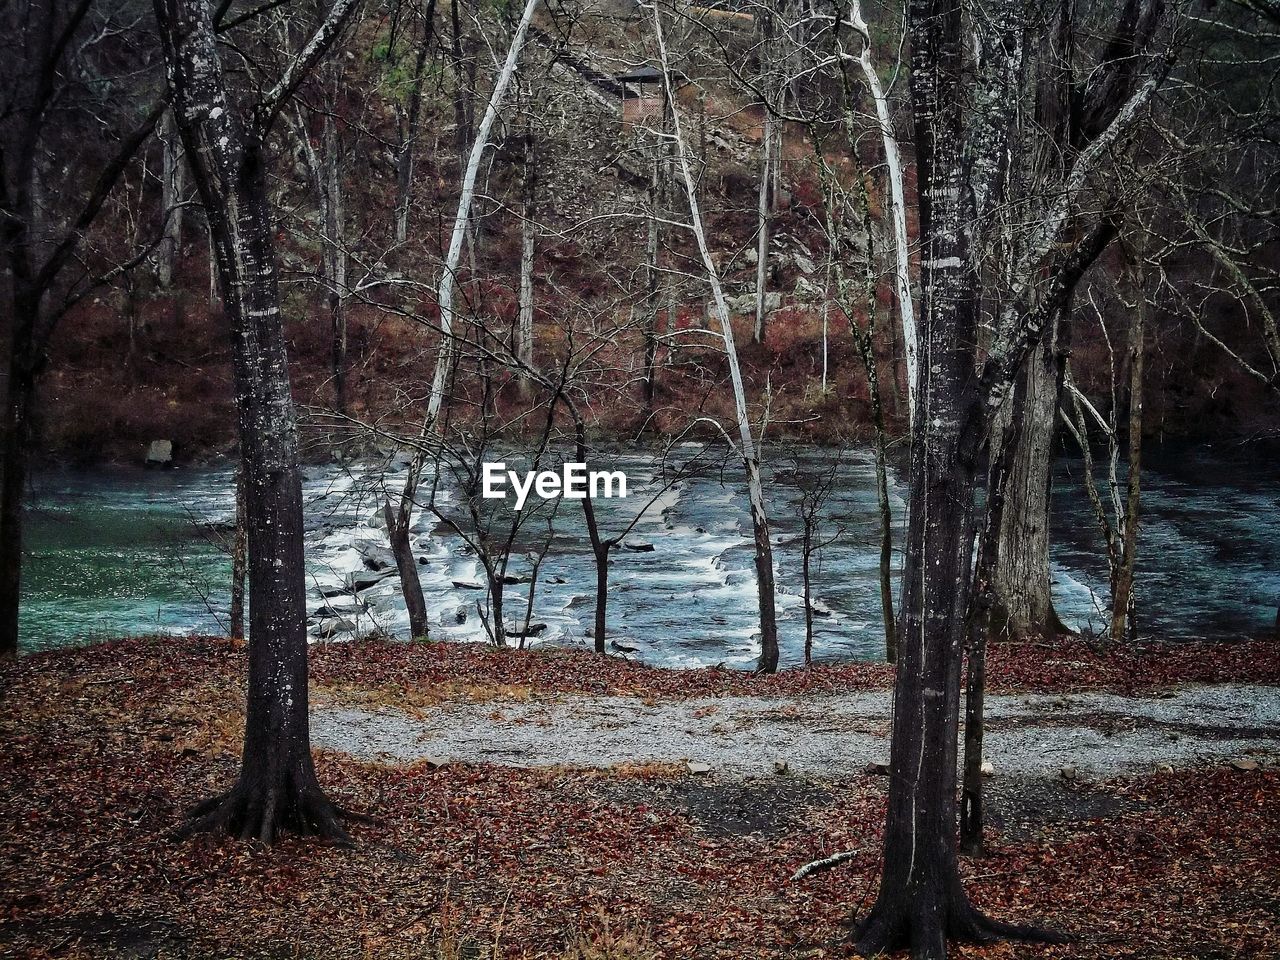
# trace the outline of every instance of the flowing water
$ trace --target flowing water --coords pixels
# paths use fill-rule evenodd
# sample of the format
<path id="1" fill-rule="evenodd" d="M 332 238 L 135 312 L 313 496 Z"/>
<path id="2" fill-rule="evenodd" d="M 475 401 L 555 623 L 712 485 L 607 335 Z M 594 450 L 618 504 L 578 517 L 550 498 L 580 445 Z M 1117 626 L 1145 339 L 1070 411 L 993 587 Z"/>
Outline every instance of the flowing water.
<path id="1" fill-rule="evenodd" d="M 124 634 L 225 631 L 229 569 L 225 526 L 234 515 L 232 470 L 116 471 L 41 473 L 29 515 L 28 554 L 21 615 L 24 650 L 46 649 Z M 750 519 L 737 465 L 708 466 L 668 490 L 653 456 L 635 453 L 600 458 L 599 467 L 628 473 L 628 498 L 595 501 L 604 535 L 616 536 L 640 515 L 610 564 L 609 627 L 611 641 L 653 665 L 752 665 L 756 654 L 756 604 Z M 1145 471 L 1138 585 L 1141 632 L 1168 638 L 1218 638 L 1269 633 L 1280 601 L 1280 478 L 1268 457 L 1217 446 L 1157 450 Z M 379 516 L 383 485 L 397 491 L 403 472 L 332 466 L 305 470 L 310 629 L 314 637 L 339 638 L 378 629 L 405 636 L 408 626 L 395 575 L 355 592 L 350 579 L 387 560 Z M 814 559 L 815 659 L 878 659 L 884 651 L 878 585 L 878 526 L 872 457 L 866 449 L 844 452 L 820 514 L 819 537 L 830 541 Z M 505 588 L 505 621 L 523 625 L 533 564 L 555 529 L 538 571 L 531 622 L 547 625 L 531 644 L 590 645 L 596 572 L 578 501 L 530 501 L 506 573 L 516 581 Z M 490 616 L 469 515 L 452 476 L 441 476 L 436 501 L 464 535 L 430 514 L 418 515 L 413 538 L 435 638 L 484 640 Z M 1053 577 L 1057 609 L 1070 626 L 1098 628 L 1105 608 L 1106 568 L 1094 514 L 1080 488 L 1080 461 L 1063 460 L 1054 474 Z M 784 666 L 801 661 L 804 635 L 800 545 L 802 493 L 824 480 L 835 456 L 830 450 L 778 448 L 767 476 L 777 569 L 780 642 Z M 494 538 L 505 539 L 511 513 L 501 501 L 484 501 Z M 905 489 L 900 472 L 891 484 L 896 536 L 901 544 Z M 673 458 L 677 464 L 708 459 L 701 448 L 685 447 Z"/>

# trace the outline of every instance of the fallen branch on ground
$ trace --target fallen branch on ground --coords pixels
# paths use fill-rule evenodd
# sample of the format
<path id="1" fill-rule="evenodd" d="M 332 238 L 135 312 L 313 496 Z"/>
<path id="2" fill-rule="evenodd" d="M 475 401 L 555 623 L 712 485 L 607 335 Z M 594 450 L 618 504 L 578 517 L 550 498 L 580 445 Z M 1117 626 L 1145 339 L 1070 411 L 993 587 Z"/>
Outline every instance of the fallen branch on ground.
<path id="1" fill-rule="evenodd" d="M 791 878 L 792 882 L 800 881 L 815 873 L 826 870 L 852 859 L 859 854 L 861 850 L 850 850 L 837 853 L 825 858 L 819 859 L 806 864 L 797 869 Z"/>

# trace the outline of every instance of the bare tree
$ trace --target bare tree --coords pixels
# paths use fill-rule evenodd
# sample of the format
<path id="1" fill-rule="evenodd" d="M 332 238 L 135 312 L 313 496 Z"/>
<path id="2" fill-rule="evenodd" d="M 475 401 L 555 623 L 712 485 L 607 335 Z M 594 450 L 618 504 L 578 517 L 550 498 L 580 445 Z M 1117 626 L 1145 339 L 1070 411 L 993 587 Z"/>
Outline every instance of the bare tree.
<path id="1" fill-rule="evenodd" d="M 464 171 L 458 206 L 439 283 L 437 301 L 440 317 L 440 342 L 419 442 L 397 504 L 387 496 L 384 509 L 389 537 L 396 560 L 403 594 L 411 616 L 411 630 L 414 636 L 425 637 L 429 631 L 419 575 L 409 542 L 409 533 L 423 470 L 428 462 L 432 441 L 437 439 L 448 386 L 456 361 L 455 305 L 456 276 L 460 266 L 481 162 L 489 145 L 490 135 L 517 66 L 538 0 L 527 0 L 470 151 Z M 455 43 L 459 39 L 455 20 Z M 456 3 L 452 9 L 456 19 Z"/>
<path id="2" fill-rule="evenodd" d="M 62 318 L 87 294 L 137 265 L 138 257 L 130 255 L 103 270 L 83 267 L 78 258 L 89 230 L 167 109 L 163 95 L 147 106 L 140 122 L 135 114 L 121 116 L 111 101 L 84 102 L 83 88 L 69 62 L 76 56 L 84 69 L 136 73 L 145 92 L 154 55 L 144 47 L 109 52 L 100 45 L 103 36 L 135 37 L 137 15 L 133 10 L 100 8 L 91 0 L 23 0 L 0 9 L 0 197 L 0 250 L 5 260 L 4 303 L 0 313 L 0 479 L 0 659 L 17 657 L 23 547 L 23 507 L 27 489 L 30 448 L 33 443 L 38 381 L 47 361 L 47 347 Z M 59 148 L 59 136 L 83 139 L 65 156 L 72 165 L 55 192 L 44 185 L 50 155 Z M 83 123 L 59 124 L 81 107 L 101 118 L 86 128 Z"/>
<path id="3" fill-rule="evenodd" d="M 207 0 L 156 0 L 155 6 L 174 103 L 175 115 L 209 222 L 232 340 L 241 454 L 243 465 L 251 600 L 248 691 L 244 747 L 239 778 L 231 790 L 200 805 L 181 833 L 216 830 L 271 843 L 282 828 L 347 841 L 341 810 L 326 798 L 317 780 L 310 750 L 302 502 L 297 433 L 289 380 L 275 255 L 275 231 L 267 188 L 268 136 L 301 82 L 314 69 L 359 7 L 359 0 L 339 0 L 275 82 L 238 105 L 224 71 L 214 27 L 214 12 Z"/>
<path id="4" fill-rule="evenodd" d="M 998 5 L 966 23 L 962 9 L 941 0 L 914 0 L 910 14 L 911 80 L 918 176 L 924 290 L 917 426 L 913 433 L 910 501 L 902 607 L 902 638 L 896 679 L 882 879 L 876 904 L 858 925 L 858 949 L 867 956 L 906 944 L 917 958 L 944 957 L 948 938 L 989 940 L 1003 935 L 1045 939 L 1045 932 L 986 919 L 968 900 L 957 869 L 955 778 L 962 656 L 974 601 L 972 551 L 976 529 L 975 493 L 982 445 L 1018 371 L 1075 284 L 1115 232 L 1106 208 L 1086 215 L 1079 206 L 1100 166 L 1130 133 L 1164 75 L 1161 58 L 1126 56 L 1124 84 L 1103 68 L 1084 95 L 1084 111 L 1102 116 L 1101 129 L 1074 157 L 1056 189 L 1041 201 L 1008 289 L 1003 289 L 997 328 L 980 366 L 976 354 L 982 288 L 979 266 L 991 218 L 1007 181 L 1010 132 L 1024 56 L 1022 10 L 1013 3 Z"/>
<path id="5" fill-rule="evenodd" d="M 675 99 L 660 12 L 655 5 L 653 12 L 654 29 L 664 85 L 668 99 L 672 104 L 673 145 L 690 212 L 690 223 L 711 290 L 733 388 L 738 435 L 736 446 L 745 468 L 755 548 L 755 563 L 760 615 L 761 651 L 757 667 L 760 672 L 771 673 L 777 670 L 779 656 L 777 634 L 775 584 L 769 525 L 756 440 L 750 419 L 729 308 L 707 240 L 698 203 L 697 186 L 692 171 L 679 110 L 674 107 Z"/>

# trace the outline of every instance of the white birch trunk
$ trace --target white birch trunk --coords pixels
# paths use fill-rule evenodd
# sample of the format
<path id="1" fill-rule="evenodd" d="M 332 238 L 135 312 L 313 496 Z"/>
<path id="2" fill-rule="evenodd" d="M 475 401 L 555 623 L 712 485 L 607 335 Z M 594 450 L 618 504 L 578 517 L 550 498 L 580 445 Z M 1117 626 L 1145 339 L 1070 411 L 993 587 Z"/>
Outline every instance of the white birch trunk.
<path id="1" fill-rule="evenodd" d="M 473 142 L 465 170 L 460 198 L 438 291 L 441 332 L 441 342 L 429 397 L 424 432 L 433 431 L 439 417 L 454 353 L 453 307 L 456 273 L 461 257 L 479 168 L 504 96 L 510 83 L 534 13 L 540 0 L 527 0 L 501 72 L 495 85 Z"/>
<path id="2" fill-rule="evenodd" d="M 760 463 L 751 426 L 744 385 L 739 364 L 730 312 L 708 244 L 698 203 L 696 183 L 690 165 L 677 103 L 670 81 L 667 53 L 659 11 L 654 7 L 655 35 L 660 54 L 664 85 L 671 108 L 675 154 L 690 208 L 691 225 L 712 292 L 714 311 L 720 326 L 733 389 L 740 448 L 746 474 L 755 545 L 761 628 L 761 652 L 757 670 L 771 673 L 777 670 L 778 656 L 773 563 L 766 504 L 760 472 Z"/>
<path id="3" fill-rule="evenodd" d="M 917 402 L 918 334 L 910 276 L 910 249 L 908 236 L 902 159 L 889 111 L 888 101 L 871 58 L 869 29 L 863 18 L 859 0 L 851 0 L 850 18 L 854 26 L 863 36 L 863 47 L 858 63 L 872 97 L 886 161 L 890 191 L 890 203 L 895 252 L 895 287 L 898 300 L 907 376 L 909 421 L 914 425 Z"/>

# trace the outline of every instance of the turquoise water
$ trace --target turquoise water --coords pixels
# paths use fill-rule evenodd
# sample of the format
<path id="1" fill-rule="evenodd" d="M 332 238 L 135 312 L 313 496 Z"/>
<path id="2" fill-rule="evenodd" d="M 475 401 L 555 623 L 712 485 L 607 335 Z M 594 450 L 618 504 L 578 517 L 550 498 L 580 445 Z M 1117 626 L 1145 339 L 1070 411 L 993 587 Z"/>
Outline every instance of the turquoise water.
<path id="1" fill-rule="evenodd" d="M 22 624 L 24 652 L 119 635 L 225 631 L 230 559 L 217 527 L 233 519 L 233 472 L 224 470 L 54 472 L 39 474 L 29 519 Z M 1247 448 L 1194 447 L 1154 450 L 1145 473 L 1138 582 L 1139 624 L 1144 635 L 1188 639 L 1270 634 L 1280 596 L 1280 480 L 1270 458 Z M 655 549 L 614 552 L 609 610 L 611 636 L 652 664 L 750 666 L 756 654 L 756 606 L 749 513 L 733 465 L 668 489 L 645 511 L 629 537 Z M 357 595 L 342 592 L 348 577 L 365 569 L 365 555 L 386 543 L 379 521 L 383 485 L 398 491 L 401 473 L 330 466 L 305 470 L 309 629 L 318 638 L 325 623 L 341 622 L 338 638 L 375 629 L 406 636 L 407 619 L 394 575 Z M 878 658 L 883 650 L 877 579 L 878 537 L 872 459 L 866 450 L 844 455 L 831 498 L 822 511 L 824 533 L 843 531 L 815 563 L 814 594 L 826 612 L 816 620 L 815 657 L 830 660 Z M 1094 517 L 1079 483 L 1079 461 L 1061 461 L 1055 476 L 1053 572 L 1055 602 L 1064 621 L 1077 628 L 1101 627 L 1107 572 Z M 586 646 L 594 591 L 594 567 L 578 504 L 563 500 L 554 517 L 555 539 L 541 567 L 532 618 L 548 626 L 537 642 Z M 461 588 L 482 578 L 476 555 L 452 530 L 421 514 L 412 532 L 435 638 L 485 640 L 483 592 Z M 778 448 L 769 475 L 782 662 L 797 663 L 804 645 L 799 540 L 799 485 L 824 473 L 829 452 Z M 606 534 L 618 533 L 650 497 L 657 466 L 651 456 L 633 453 L 608 458 L 608 467 L 627 471 L 633 489 L 628 500 L 596 501 Z M 551 510 L 541 506 L 517 539 L 509 574 L 527 575 Z M 528 586 L 517 582 L 507 589 L 507 619 L 523 619 Z M 905 491 L 899 475 L 892 496 L 900 545 Z M 458 501 L 456 488 L 444 477 L 439 498 L 447 514 Z"/>
<path id="2" fill-rule="evenodd" d="M 234 499 L 227 496 L 225 472 L 105 470 L 92 472 L 48 472 L 36 477 L 36 497 L 27 514 L 26 553 L 20 622 L 23 651 L 32 651 L 126 634 L 225 630 L 230 560 L 204 522 L 233 515 Z"/>

